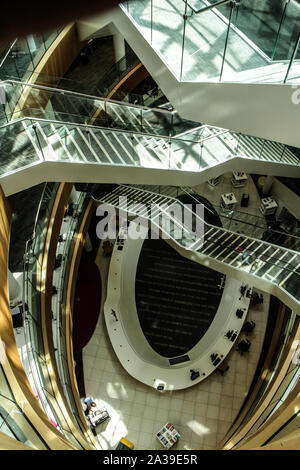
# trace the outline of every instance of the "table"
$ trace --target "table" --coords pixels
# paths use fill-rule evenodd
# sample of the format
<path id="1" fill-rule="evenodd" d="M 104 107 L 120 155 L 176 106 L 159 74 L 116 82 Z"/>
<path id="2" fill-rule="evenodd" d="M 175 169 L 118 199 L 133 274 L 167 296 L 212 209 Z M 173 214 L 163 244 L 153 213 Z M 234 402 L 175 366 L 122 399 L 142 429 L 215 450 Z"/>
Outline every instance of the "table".
<path id="1" fill-rule="evenodd" d="M 214 177 L 216 178 L 212 178 L 207 181 L 208 185 L 212 187 L 213 187 L 217 186 L 220 182 L 220 177 Z"/>
<path id="2" fill-rule="evenodd" d="M 261 213 L 264 215 L 270 215 L 274 214 L 277 210 L 278 205 L 274 199 L 270 197 L 265 198 L 261 199 L 261 203 L 259 208 Z"/>
<path id="3" fill-rule="evenodd" d="M 247 181 L 247 177 L 246 173 L 242 172 L 232 172 L 232 177 L 231 182 L 234 188 L 235 187 L 243 187 L 246 185 Z"/>
<path id="4" fill-rule="evenodd" d="M 229 193 L 225 194 L 222 194 L 221 197 L 221 206 L 225 209 L 227 209 L 232 210 L 235 206 L 237 202 L 237 200 L 234 194 L 235 193 Z"/>
<path id="5" fill-rule="evenodd" d="M 163 446 L 167 449 L 171 448 L 179 439 L 180 437 L 179 433 L 177 431 L 171 423 L 166 423 L 156 434 L 157 439 L 160 441 Z"/>

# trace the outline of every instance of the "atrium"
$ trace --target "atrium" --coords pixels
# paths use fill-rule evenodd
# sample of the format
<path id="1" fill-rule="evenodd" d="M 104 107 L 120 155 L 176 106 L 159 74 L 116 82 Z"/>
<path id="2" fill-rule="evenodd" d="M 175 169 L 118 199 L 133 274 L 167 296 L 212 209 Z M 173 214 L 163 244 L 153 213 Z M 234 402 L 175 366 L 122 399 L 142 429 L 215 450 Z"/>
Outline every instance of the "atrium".
<path id="1" fill-rule="evenodd" d="M 173 450 L 177 451 L 228 450 L 299 450 L 300 272 L 300 136 L 300 0 L 130 0 L 97 9 L 92 1 L 84 14 L 74 9 L 75 19 L 63 14 L 54 20 L 43 18 L 40 27 L 29 22 L 27 29 L 0 40 L 0 238 L 1 307 L 0 312 L 0 450 Z"/>

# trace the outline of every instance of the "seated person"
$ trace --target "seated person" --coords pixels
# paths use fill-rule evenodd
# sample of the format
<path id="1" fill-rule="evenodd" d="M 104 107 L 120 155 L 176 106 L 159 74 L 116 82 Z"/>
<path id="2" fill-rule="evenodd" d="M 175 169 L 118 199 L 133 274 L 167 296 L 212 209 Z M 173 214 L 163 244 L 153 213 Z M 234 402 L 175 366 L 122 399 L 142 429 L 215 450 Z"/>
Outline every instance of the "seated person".
<path id="1" fill-rule="evenodd" d="M 92 404 L 95 403 L 91 397 L 87 397 L 86 399 L 85 397 L 84 403 L 86 404 L 85 415 L 87 416 L 90 410 Z"/>

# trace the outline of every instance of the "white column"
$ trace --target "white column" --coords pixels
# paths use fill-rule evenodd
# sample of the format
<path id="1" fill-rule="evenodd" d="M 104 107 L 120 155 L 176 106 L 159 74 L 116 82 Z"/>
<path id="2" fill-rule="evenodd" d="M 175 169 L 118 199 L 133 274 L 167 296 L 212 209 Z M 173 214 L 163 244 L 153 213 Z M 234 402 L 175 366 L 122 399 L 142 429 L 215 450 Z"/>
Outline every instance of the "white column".
<path id="1" fill-rule="evenodd" d="M 33 36 L 32 35 L 28 35 L 30 36 L 27 36 L 27 42 L 30 52 L 34 53 L 37 49 L 35 41 Z"/>
<path id="2" fill-rule="evenodd" d="M 117 33 L 113 35 L 113 39 L 115 58 L 115 62 L 117 62 L 122 58 L 125 56 L 125 42 L 123 36 L 119 33 Z M 120 66 L 120 71 L 124 71 L 126 68 L 126 60 L 122 61 L 122 62 Z"/>
<path id="3" fill-rule="evenodd" d="M 93 247 L 88 233 L 87 232 L 85 239 L 84 247 L 86 251 L 87 252 L 91 252 L 93 249 Z"/>
<path id="4" fill-rule="evenodd" d="M 78 193 L 76 191 L 74 185 L 70 194 L 69 201 L 69 203 L 74 203 L 76 204 L 78 197 Z"/>
<path id="5" fill-rule="evenodd" d="M 267 175 L 266 180 L 262 189 L 264 195 L 267 195 L 270 191 L 273 181 L 273 176 L 268 176 Z"/>
<path id="6" fill-rule="evenodd" d="M 9 297 L 10 301 L 17 299 L 20 295 L 21 293 L 21 287 L 19 283 L 15 278 L 12 273 L 8 269 L 8 279 Z"/>

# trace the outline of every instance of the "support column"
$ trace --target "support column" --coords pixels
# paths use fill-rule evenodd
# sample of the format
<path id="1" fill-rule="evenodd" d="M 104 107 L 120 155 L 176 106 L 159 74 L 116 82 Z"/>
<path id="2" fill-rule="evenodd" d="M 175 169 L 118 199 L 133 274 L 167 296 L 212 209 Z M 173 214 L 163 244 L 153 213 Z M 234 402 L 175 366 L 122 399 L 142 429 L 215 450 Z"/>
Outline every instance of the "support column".
<path id="1" fill-rule="evenodd" d="M 78 199 L 78 195 L 76 191 L 74 186 L 73 186 L 69 199 L 69 203 L 76 203 L 77 199 Z"/>
<path id="2" fill-rule="evenodd" d="M 12 301 L 16 299 L 20 296 L 21 292 L 21 287 L 19 283 L 15 278 L 12 273 L 8 269 L 8 279 L 9 297 L 10 301 Z"/>
<path id="3" fill-rule="evenodd" d="M 263 194 L 265 195 L 269 194 L 273 181 L 273 176 L 268 176 L 267 175 L 266 180 L 262 189 Z"/>
<path id="4" fill-rule="evenodd" d="M 37 48 L 34 37 L 32 35 L 28 35 L 30 36 L 27 36 L 27 42 L 29 49 L 31 53 L 35 53 L 37 49 Z"/>
<path id="5" fill-rule="evenodd" d="M 125 56 L 125 41 L 123 37 L 120 33 L 117 33 L 113 35 L 113 39 L 115 58 L 115 62 L 117 62 Z M 126 70 L 126 60 L 123 60 L 120 64 L 120 72 Z"/>

